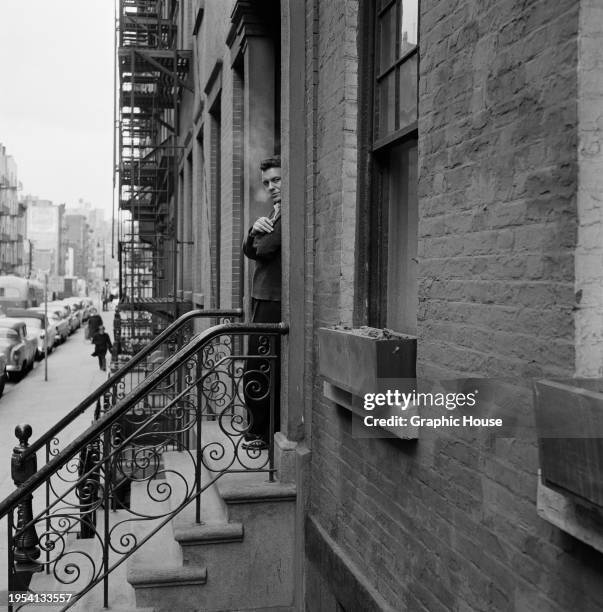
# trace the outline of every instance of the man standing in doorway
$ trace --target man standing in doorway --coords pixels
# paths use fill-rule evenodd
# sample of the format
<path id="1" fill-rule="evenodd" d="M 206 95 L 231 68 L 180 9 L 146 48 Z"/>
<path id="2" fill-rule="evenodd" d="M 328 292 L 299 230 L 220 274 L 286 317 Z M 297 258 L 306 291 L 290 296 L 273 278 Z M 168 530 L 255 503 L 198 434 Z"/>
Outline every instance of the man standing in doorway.
<path id="1" fill-rule="evenodd" d="M 268 214 L 257 219 L 250 229 L 243 243 L 243 254 L 256 262 L 252 283 L 252 322 L 275 323 L 281 321 L 281 165 L 280 155 L 262 161 L 260 165 L 262 184 L 271 197 L 272 209 Z M 257 359 L 248 359 L 244 375 L 244 394 L 250 421 L 248 430 L 245 436 L 246 442 L 241 446 L 245 449 L 263 450 L 268 447 L 270 430 L 270 398 L 268 392 L 269 378 L 261 372 L 267 365 L 267 360 Z M 280 362 L 276 360 L 268 365 L 275 370 L 275 387 L 277 395 L 274 399 L 275 410 L 274 419 L 274 431 L 278 431 L 280 414 L 279 397 Z M 250 355 L 259 354 L 260 336 L 250 336 L 248 351 Z M 280 337 L 276 343 L 277 355 L 280 351 Z"/>

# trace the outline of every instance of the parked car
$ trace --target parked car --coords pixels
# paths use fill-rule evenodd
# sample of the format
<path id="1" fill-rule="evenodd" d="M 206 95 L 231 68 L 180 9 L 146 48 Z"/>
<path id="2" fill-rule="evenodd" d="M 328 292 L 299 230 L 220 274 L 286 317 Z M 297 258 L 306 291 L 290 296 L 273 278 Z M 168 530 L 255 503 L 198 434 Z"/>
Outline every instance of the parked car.
<path id="1" fill-rule="evenodd" d="M 7 309 L 7 313 L 8 317 L 17 318 L 25 322 L 29 333 L 37 335 L 37 359 L 42 359 L 44 355 L 45 341 L 46 340 L 49 354 L 53 350 L 56 340 L 57 333 L 56 326 L 50 320 L 50 316 L 47 320 L 43 312 L 35 312 L 24 309 Z"/>
<path id="2" fill-rule="evenodd" d="M 8 377 L 6 369 L 6 358 L 4 354 L 0 354 L 0 396 L 2 396 L 7 378 Z"/>
<path id="3" fill-rule="evenodd" d="M 77 297 L 69 297 L 62 300 L 61 303 L 68 304 L 70 308 L 73 315 L 77 316 L 77 328 L 81 327 L 84 319 L 84 307 L 81 298 Z"/>
<path id="4" fill-rule="evenodd" d="M 81 315 L 73 304 L 62 301 L 56 304 L 67 308 L 70 325 L 70 333 L 72 333 L 80 327 L 81 323 Z"/>
<path id="5" fill-rule="evenodd" d="M 49 303 L 49 307 L 53 307 L 57 309 L 62 310 L 69 323 L 69 334 L 73 333 L 77 328 L 79 324 L 79 318 L 69 304 L 62 301 L 54 301 Z"/>
<path id="6" fill-rule="evenodd" d="M 61 318 L 65 319 L 67 322 L 68 335 L 72 334 L 76 328 L 76 318 L 73 314 L 68 304 L 63 303 L 59 301 L 52 302 L 48 302 L 48 311 L 52 310 L 60 313 Z M 45 305 L 43 302 L 38 308 L 43 312 Z"/>
<path id="7" fill-rule="evenodd" d="M 6 370 L 10 379 L 19 380 L 30 370 L 34 363 L 37 349 L 37 339 L 36 335 L 28 335 L 27 326 L 22 320 L 9 317 L 0 318 L 0 351 L 6 359 Z"/>
<path id="8" fill-rule="evenodd" d="M 49 307 L 47 312 L 50 323 L 55 327 L 55 346 L 63 342 L 68 338 L 70 331 L 69 319 L 65 317 L 63 309 L 57 309 L 53 307 Z M 46 309 L 42 306 L 28 309 L 28 311 L 44 314 Z"/>

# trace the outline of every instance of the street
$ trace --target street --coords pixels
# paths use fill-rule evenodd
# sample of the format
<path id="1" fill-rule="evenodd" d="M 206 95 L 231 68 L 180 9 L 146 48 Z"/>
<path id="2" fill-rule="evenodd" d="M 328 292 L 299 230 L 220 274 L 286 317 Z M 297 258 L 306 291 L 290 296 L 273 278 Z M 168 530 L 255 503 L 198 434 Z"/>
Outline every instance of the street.
<path id="1" fill-rule="evenodd" d="M 18 443 L 14 433 L 15 425 L 22 423 L 29 423 L 34 431 L 30 442 L 35 440 L 102 383 L 108 373 L 99 369 L 97 357 L 90 357 L 94 347 L 85 338 L 83 326 L 70 336 L 65 343 L 56 348 L 48 359 L 48 381 L 44 380 L 44 361 L 36 362 L 33 370 L 18 383 L 8 382 L 0 401 L 0 498 L 3 499 L 14 490 L 10 467 L 12 449 Z M 7 589 L 7 543 L 6 539 L 7 523 L 5 518 L 0 523 L 0 592 Z M 90 423 L 93 414 L 87 413 L 78 419 L 59 437 L 61 449 L 83 431 Z M 101 312 L 99 304 L 99 311 L 109 334 L 113 340 L 113 311 Z M 43 502 L 43 487 L 34 496 L 34 510 Z M 38 468 L 45 463 L 45 452 L 38 452 Z"/>

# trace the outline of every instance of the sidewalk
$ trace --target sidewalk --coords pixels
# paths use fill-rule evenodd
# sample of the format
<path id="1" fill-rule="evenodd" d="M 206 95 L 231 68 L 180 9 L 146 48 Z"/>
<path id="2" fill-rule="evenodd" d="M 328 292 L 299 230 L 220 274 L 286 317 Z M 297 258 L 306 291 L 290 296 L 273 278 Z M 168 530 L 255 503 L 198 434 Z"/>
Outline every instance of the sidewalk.
<path id="1" fill-rule="evenodd" d="M 64 344 L 56 348 L 48 359 L 48 381 L 44 380 L 44 361 L 38 362 L 27 376 L 17 384 L 8 383 L 0 400 L 0 499 L 3 499 L 15 489 L 10 472 L 10 464 L 12 449 L 18 442 L 14 434 L 16 424 L 29 423 L 34 431 L 30 442 L 35 440 L 106 380 L 107 374 L 99 369 L 97 357 L 90 357 L 94 347 L 85 339 L 83 326 L 72 334 Z M 63 448 L 87 428 L 91 423 L 93 412 L 89 410 L 77 419 L 59 438 L 59 449 Z M 0 523 L 0 591 L 6 589 L 7 546 L 6 537 L 7 523 L 5 518 Z M 108 332 L 113 340 L 113 310 L 100 313 Z M 43 487 L 34 494 L 34 507 L 43 502 Z M 46 463 L 45 451 L 39 451 L 38 456 L 38 468 Z"/>

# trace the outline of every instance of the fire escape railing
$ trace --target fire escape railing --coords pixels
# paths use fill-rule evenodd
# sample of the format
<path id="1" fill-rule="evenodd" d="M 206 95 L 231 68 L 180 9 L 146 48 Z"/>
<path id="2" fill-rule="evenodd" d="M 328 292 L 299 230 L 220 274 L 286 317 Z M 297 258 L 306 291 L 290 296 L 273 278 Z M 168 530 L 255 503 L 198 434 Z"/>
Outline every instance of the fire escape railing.
<path id="1" fill-rule="evenodd" d="M 158 0 L 119 0 L 117 28 L 116 66 L 119 73 L 116 96 L 118 116 L 115 147 L 119 159 L 115 169 L 120 215 L 118 238 L 118 254 L 120 274 L 120 296 L 127 296 L 131 304 L 154 298 L 163 298 L 164 303 L 157 316 L 171 321 L 192 305 L 185 301 L 179 292 L 177 267 L 179 243 L 177 234 L 178 220 L 178 143 L 176 130 L 178 123 L 178 101 L 182 87 L 190 88 L 186 81 L 191 59 L 191 50 L 178 49 L 176 14 L 177 2 Z M 132 328 L 136 317 L 131 313 Z"/>
<path id="2" fill-rule="evenodd" d="M 194 503 L 196 521 L 201 522 L 201 494 L 228 472 L 266 472 L 270 480 L 274 479 L 274 432 L 276 419 L 280 337 L 288 332 L 286 324 L 229 323 L 214 326 L 192 338 L 187 344 L 161 364 L 78 437 L 37 470 L 35 450 L 39 442 L 29 447 L 30 425 L 17 426 L 16 433 L 21 445 L 13 450 L 12 471 L 19 488 L 0 503 L 0 518 L 8 516 L 8 592 L 25 588 L 34 572 L 46 571 L 75 595 L 61 610 L 70 608 L 95 586 L 103 582 L 104 606 L 108 606 L 109 575 L 186 507 Z M 269 441 L 267 450 L 243 444 L 244 435 L 254 423 L 248 404 L 255 401 L 267 401 L 269 416 Z M 163 453 L 176 450 L 189 467 L 181 472 L 165 467 Z M 51 494 L 41 510 L 33 510 L 33 494 L 49 481 Z M 123 495 L 125 484 L 135 488 L 145 499 L 133 510 Z M 102 550 L 101 560 L 93 556 L 84 542 L 92 538 Z M 145 524 L 148 528 L 144 534 L 136 533 L 134 524 Z M 11 611 L 20 607 L 8 605 Z M 254 345 L 252 353 L 246 347 Z"/>

